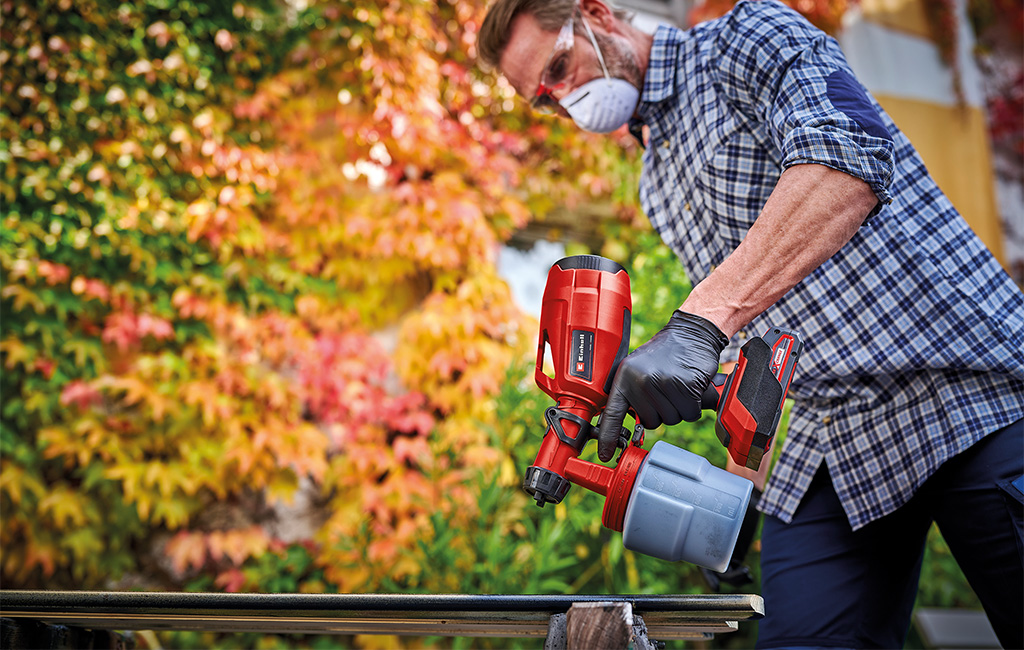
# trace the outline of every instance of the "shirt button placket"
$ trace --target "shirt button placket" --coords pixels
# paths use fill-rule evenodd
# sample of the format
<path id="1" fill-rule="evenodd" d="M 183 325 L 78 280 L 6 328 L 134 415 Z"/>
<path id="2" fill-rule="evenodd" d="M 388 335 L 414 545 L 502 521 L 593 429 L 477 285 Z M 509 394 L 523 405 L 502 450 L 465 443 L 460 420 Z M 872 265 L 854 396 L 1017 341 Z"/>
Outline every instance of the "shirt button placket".
<path id="1" fill-rule="evenodd" d="M 661 141 L 660 145 L 657 149 L 659 159 L 664 160 L 668 158 L 670 154 L 670 147 L 671 145 L 669 139 L 665 139 Z"/>

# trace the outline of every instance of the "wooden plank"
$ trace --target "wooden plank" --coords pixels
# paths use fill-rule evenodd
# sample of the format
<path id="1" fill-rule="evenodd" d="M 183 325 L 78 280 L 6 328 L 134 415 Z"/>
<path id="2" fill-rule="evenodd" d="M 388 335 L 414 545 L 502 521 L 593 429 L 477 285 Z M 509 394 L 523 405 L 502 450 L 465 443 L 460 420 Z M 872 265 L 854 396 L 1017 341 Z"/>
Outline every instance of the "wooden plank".
<path id="1" fill-rule="evenodd" d="M 0 616 L 95 629 L 135 630 L 168 629 L 237 632 L 328 634 L 384 634 L 450 636 L 546 637 L 551 615 L 568 611 L 574 604 L 593 602 L 628 602 L 636 613 L 642 615 L 652 639 L 706 638 L 708 634 L 736 631 L 739 621 L 763 617 L 763 600 L 757 595 L 588 596 L 381 594 L 243 594 L 122 592 L 0 591 Z"/>
<path id="2" fill-rule="evenodd" d="M 629 645 L 633 627 L 633 615 L 631 603 L 617 601 L 613 602 L 594 602 L 574 604 L 567 613 L 567 650 L 590 650 L 594 648 L 625 648 Z"/>

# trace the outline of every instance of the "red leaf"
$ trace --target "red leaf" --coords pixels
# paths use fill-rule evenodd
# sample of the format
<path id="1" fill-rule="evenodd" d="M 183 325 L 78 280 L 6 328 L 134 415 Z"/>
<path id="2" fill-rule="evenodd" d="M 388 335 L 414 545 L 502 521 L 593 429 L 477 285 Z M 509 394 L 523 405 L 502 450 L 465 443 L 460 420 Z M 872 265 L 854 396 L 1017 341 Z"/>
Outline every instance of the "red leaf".
<path id="1" fill-rule="evenodd" d="M 74 380 L 66 385 L 61 393 L 60 401 L 63 406 L 74 405 L 81 410 L 86 410 L 101 403 L 102 399 L 101 394 L 95 389 L 87 383 L 81 380 Z"/>

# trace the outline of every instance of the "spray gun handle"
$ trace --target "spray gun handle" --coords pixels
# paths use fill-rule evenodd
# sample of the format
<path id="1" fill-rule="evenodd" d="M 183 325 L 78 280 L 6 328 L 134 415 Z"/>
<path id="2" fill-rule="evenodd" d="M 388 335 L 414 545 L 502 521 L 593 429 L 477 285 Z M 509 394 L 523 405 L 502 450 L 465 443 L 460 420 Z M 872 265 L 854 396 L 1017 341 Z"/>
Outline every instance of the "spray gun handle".
<path id="1" fill-rule="evenodd" d="M 716 433 L 736 463 L 757 470 L 763 456 L 770 449 L 796 363 L 803 346 L 800 336 L 795 331 L 770 327 L 763 337 L 752 338 L 742 347 L 736 368 L 729 375 L 717 374 L 702 395 L 702 408 L 717 411 Z"/>

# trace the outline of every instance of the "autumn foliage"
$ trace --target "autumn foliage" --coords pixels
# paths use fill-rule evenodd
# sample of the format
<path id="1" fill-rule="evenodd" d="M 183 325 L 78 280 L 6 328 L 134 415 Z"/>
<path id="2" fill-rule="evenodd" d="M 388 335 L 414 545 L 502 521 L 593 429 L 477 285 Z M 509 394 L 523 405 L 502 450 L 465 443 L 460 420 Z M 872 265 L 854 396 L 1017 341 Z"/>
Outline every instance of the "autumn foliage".
<path id="1" fill-rule="evenodd" d="M 55 1 L 3 4 L 0 144 L 3 211 L 0 251 L 2 270 L 2 574 L 5 587 L 109 587 L 129 578 L 153 588 L 176 588 L 204 572 L 223 590 L 259 588 L 242 569 L 256 558 L 299 543 L 323 573 L 310 589 L 378 589 L 383 579 L 414 581 L 423 569 L 416 541 L 430 534 L 432 516 L 440 512 L 456 526 L 475 512 L 470 476 L 497 466 L 502 454 L 487 437 L 496 426 L 493 401 L 509 364 L 533 335 L 495 271 L 495 250 L 516 230 L 553 207 L 610 199 L 616 184 L 598 179 L 615 144 L 596 144 L 554 122 L 530 122 L 503 81 L 474 67 L 473 48 L 481 3 L 323 2 L 302 9 L 270 1 L 117 3 Z M 280 525 L 293 499 L 308 504 L 311 520 L 299 531 Z M 627 199 L 623 215 L 636 217 Z"/>

